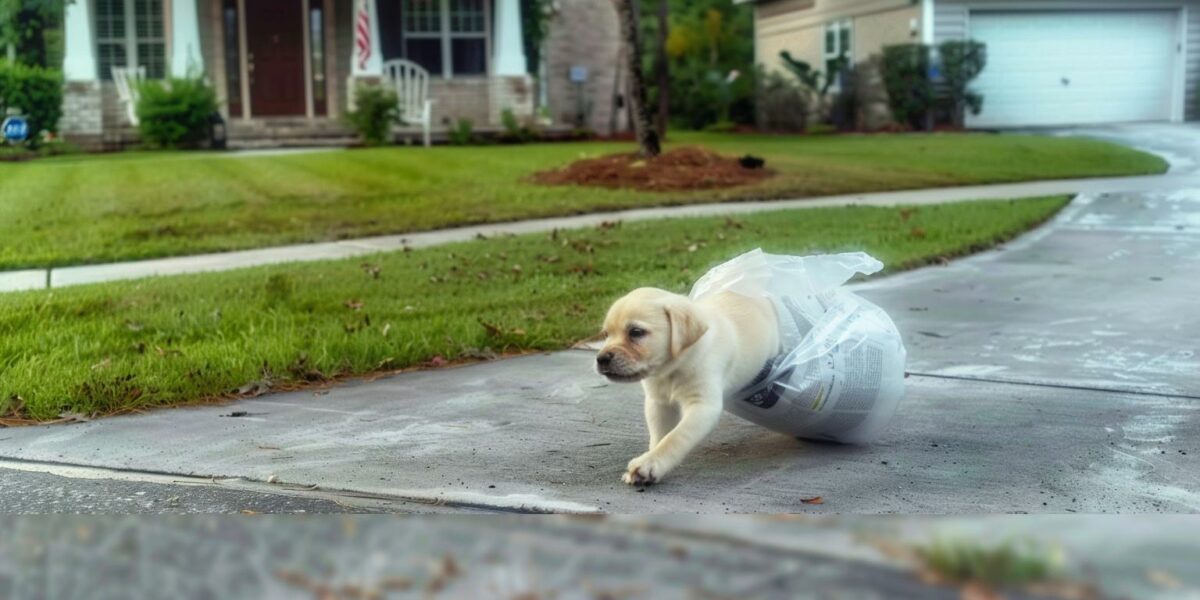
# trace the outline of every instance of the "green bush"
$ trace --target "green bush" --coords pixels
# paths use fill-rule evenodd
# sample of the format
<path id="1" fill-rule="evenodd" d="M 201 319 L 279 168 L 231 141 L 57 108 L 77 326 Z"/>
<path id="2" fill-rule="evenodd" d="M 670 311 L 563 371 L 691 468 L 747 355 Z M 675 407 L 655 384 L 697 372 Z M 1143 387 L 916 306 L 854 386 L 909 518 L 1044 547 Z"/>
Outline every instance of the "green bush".
<path id="1" fill-rule="evenodd" d="M 145 143 L 152 146 L 166 148 L 195 147 L 208 138 L 210 130 L 210 118 L 217 109 L 216 93 L 203 78 L 195 77 L 166 79 L 165 81 L 149 80 L 139 83 L 136 110 L 139 121 L 139 131 Z"/>
<path id="2" fill-rule="evenodd" d="M 979 114 L 983 105 L 983 97 L 969 88 L 970 82 L 980 74 L 986 65 L 986 45 L 974 40 L 952 40 L 941 43 L 938 47 L 941 64 L 941 80 L 939 88 L 939 95 L 955 127 L 963 127 L 965 123 L 965 113 L 968 109 L 974 114 Z"/>
<path id="3" fill-rule="evenodd" d="M 0 120 L 3 119 L 9 109 L 15 109 L 28 119 L 31 133 L 29 143 L 32 147 L 40 142 L 40 131 L 56 132 L 58 122 L 62 114 L 63 90 L 63 78 L 59 70 L 0 62 Z"/>
<path id="4" fill-rule="evenodd" d="M 883 47 L 883 74 L 884 84 L 888 94 L 888 103 L 894 118 L 897 122 L 916 129 L 927 129 L 934 102 L 933 86 L 929 77 L 929 47 L 922 44 L 903 44 Z"/>
<path id="5" fill-rule="evenodd" d="M 378 145 L 386 143 L 390 137 L 392 126 L 400 121 L 401 116 L 396 92 L 377 86 L 359 86 L 355 91 L 355 110 L 347 112 L 346 119 L 368 145 Z"/>
<path id="6" fill-rule="evenodd" d="M 760 71 L 757 78 L 760 84 L 756 100 L 757 123 L 759 128 L 767 131 L 799 133 L 806 131 L 809 108 L 806 97 L 797 84 L 777 72 L 764 74 Z"/>
<path id="7" fill-rule="evenodd" d="M 468 145 L 472 143 L 474 139 L 473 132 L 473 122 L 469 119 L 461 118 L 456 120 L 454 125 L 449 132 L 449 140 L 452 145 Z"/>
<path id="8" fill-rule="evenodd" d="M 516 115 L 511 109 L 504 109 L 501 114 L 501 123 L 504 130 L 499 137 L 500 141 L 506 143 L 526 143 L 535 140 L 538 136 L 537 132 L 521 122 Z"/>

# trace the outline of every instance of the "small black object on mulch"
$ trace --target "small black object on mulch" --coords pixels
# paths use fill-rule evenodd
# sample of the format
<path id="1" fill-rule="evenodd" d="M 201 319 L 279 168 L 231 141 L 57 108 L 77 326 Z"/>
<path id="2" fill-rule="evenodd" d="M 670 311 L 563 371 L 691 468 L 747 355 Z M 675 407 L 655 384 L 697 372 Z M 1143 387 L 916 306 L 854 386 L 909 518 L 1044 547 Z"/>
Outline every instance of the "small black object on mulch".
<path id="1" fill-rule="evenodd" d="M 765 159 L 748 154 L 738 159 L 739 165 L 746 169 L 762 169 L 765 165 Z"/>

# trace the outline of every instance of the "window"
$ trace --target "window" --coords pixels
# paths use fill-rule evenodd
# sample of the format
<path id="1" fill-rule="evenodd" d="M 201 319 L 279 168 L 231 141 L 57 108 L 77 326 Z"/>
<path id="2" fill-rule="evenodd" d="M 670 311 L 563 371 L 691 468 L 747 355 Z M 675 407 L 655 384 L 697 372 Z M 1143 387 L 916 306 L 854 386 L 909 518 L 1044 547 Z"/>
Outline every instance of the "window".
<path id="1" fill-rule="evenodd" d="M 95 8 L 98 64 L 101 79 L 112 80 L 112 67 L 140 66 L 145 68 L 147 77 L 158 79 L 166 76 L 166 62 L 163 5 L 162 0 L 96 0 Z"/>
<path id="2" fill-rule="evenodd" d="M 402 47 L 402 57 L 417 63 L 436 76 L 440 74 L 444 77 L 485 74 L 487 70 L 487 28 L 488 14 L 486 0 L 402 0 L 401 14 L 403 42 Z"/>
<path id="3" fill-rule="evenodd" d="M 832 87 L 835 91 L 841 89 L 842 79 L 845 75 L 845 71 L 838 66 L 839 58 L 845 58 L 842 67 L 847 67 L 853 62 L 852 43 L 852 22 L 848 19 L 827 23 L 825 27 L 824 49 L 825 73 L 837 73 L 837 79 Z"/>
<path id="4" fill-rule="evenodd" d="M 324 43 L 324 15 L 322 7 L 315 2 L 310 6 L 309 19 L 310 53 L 312 95 L 314 113 L 322 115 L 327 112 L 325 73 L 326 69 Z"/>
<path id="5" fill-rule="evenodd" d="M 228 104 L 230 116 L 242 117 L 242 110 L 241 65 L 240 58 L 240 28 L 238 18 L 238 12 L 237 0 L 224 0 L 222 13 L 223 33 Z"/>

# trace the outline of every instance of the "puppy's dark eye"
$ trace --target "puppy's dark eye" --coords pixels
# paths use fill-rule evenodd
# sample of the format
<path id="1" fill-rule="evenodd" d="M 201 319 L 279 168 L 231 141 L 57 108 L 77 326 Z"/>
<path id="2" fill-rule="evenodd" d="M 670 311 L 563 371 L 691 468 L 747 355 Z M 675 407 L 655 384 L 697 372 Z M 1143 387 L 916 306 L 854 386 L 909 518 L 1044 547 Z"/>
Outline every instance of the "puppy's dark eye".
<path id="1" fill-rule="evenodd" d="M 631 339 L 637 339 L 645 336 L 647 332 L 643 329 L 638 327 L 634 327 L 629 329 L 628 334 Z"/>

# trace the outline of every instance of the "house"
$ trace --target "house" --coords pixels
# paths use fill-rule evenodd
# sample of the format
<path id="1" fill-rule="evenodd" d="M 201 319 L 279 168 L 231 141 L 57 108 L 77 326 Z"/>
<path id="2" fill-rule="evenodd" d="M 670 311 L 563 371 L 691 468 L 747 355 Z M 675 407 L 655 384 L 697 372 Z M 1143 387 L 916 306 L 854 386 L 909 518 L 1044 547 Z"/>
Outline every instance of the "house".
<path id="1" fill-rule="evenodd" d="M 64 115 L 59 125 L 61 136 L 87 147 L 113 147 L 136 141 L 136 132 L 113 79 L 113 68 L 141 66 L 149 79 L 200 73 L 215 87 L 231 144 L 241 146 L 345 142 L 349 133 L 342 120 L 358 84 L 379 82 L 385 61 L 404 57 L 429 71 L 435 129 L 446 129 L 459 119 L 470 119 L 477 131 L 499 127 L 502 112 L 509 109 L 519 116 L 546 115 L 560 128 L 585 127 L 607 134 L 614 117 L 614 84 L 619 44 L 616 14 L 610 0 L 557 0 L 550 6 L 549 31 L 542 44 L 538 72 L 531 74 L 523 32 L 522 5 L 540 6 L 518 0 L 77 0 L 67 4 L 64 22 Z"/>
<path id="2" fill-rule="evenodd" d="M 934 45 L 947 40 L 975 39 L 987 45 L 987 66 L 972 86 L 985 97 L 980 115 L 968 115 L 967 126 L 988 128 L 1185 120 L 1200 117 L 1197 94 L 1200 77 L 1200 0 L 754 0 L 757 61 L 769 68 L 779 68 L 781 50 L 813 65 L 823 65 L 844 53 L 853 64 L 879 53 L 884 45 L 914 42 Z"/>

